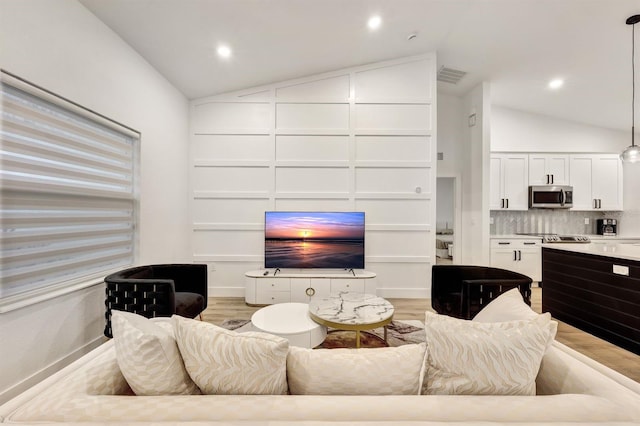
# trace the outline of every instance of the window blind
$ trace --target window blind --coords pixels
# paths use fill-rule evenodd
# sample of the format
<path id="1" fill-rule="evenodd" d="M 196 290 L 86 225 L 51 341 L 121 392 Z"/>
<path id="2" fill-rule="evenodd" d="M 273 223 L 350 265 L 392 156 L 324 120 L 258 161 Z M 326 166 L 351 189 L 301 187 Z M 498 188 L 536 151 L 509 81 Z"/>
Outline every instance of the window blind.
<path id="1" fill-rule="evenodd" d="M 138 135 L 72 103 L 3 73 L 1 88 L 0 202 L 0 312 L 11 305 L 68 288 L 98 278 L 115 269 L 133 264 L 135 252 L 137 207 L 135 173 L 137 158 Z"/>

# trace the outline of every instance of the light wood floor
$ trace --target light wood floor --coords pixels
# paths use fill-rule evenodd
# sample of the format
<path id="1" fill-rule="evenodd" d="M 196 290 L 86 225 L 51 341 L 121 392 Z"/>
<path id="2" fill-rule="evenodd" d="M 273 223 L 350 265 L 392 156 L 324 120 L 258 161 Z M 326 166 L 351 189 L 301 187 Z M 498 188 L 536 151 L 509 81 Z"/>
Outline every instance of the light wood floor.
<path id="1" fill-rule="evenodd" d="M 566 345 L 640 383 L 640 356 L 625 350 L 564 323 L 559 322 L 557 340 Z M 203 320 L 216 324 L 220 324 L 227 319 L 250 319 L 251 315 L 259 308 L 245 305 L 244 298 L 209 298 L 208 307 L 203 314 Z M 404 299 L 388 298 L 395 308 L 394 319 L 403 320 L 415 319 L 423 321 L 425 309 L 431 310 L 430 299 Z M 535 287 L 532 292 L 532 308 L 537 312 L 541 312 L 541 288 Z"/>

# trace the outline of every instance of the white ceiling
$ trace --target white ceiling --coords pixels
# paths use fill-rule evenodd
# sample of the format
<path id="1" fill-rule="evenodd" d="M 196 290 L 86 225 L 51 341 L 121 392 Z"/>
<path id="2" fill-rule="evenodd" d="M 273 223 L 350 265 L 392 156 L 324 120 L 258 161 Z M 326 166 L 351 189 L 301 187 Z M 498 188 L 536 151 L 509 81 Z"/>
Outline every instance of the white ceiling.
<path id="1" fill-rule="evenodd" d="M 610 128 L 629 130 L 631 123 L 631 43 L 632 27 L 625 24 L 626 17 L 640 13 L 640 0 L 108 0 L 79 0 L 118 34 L 190 99 L 202 97 L 318 73 L 395 58 L 436 51 L 439 65 L 469 72 L 456 86 L 439 82 L 439 90 L 461 96 L 482 81 L 490 81 L 493 104 Z M 383 23 L 379 31 L 371 32 L 366 25 L 367 19 L 374 13 L 381 15 Z M 216 47 L 225 42 L 233 49 L 233 56 L 226 61 L 216 56 Z M 567 81 L 562 89 L 553 92 L 546 88 L 547 81 L 560 76 Z M 638 51 L 636 75 L 640 74 L 640 55 Z M 406 39 L 412 32 L 418 36 L 411 40 Z"/>

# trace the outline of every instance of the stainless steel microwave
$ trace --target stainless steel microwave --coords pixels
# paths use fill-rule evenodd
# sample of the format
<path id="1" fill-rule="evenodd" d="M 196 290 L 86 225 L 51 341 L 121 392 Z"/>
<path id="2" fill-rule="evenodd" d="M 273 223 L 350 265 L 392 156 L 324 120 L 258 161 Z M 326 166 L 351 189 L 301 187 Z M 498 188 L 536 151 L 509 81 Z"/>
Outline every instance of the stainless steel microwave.
<path id="1" fill-rule="evenodd" d="M 537 185 L 533 186 L 529 186 L 529 208 L 556 208 L 565 209 L 573 207 L 573 187 L 564 185 Z"/>

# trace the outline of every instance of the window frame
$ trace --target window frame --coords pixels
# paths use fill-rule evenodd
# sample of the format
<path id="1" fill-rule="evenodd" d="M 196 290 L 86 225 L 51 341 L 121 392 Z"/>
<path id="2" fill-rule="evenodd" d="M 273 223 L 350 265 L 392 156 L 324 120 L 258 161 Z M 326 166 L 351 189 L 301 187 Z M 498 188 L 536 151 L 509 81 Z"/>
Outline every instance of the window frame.
<path id="1" fill-rule="evenodd" d="M 140 234 L 139 229 L 140 207 L 140 158 L 141 136 L 140 132 L 42 87 L 32 83 L 4 69 L 0 69 L 0 83 L 20 90 L 63 109 L 67 112 L 77 115 L 131 138 L 131 160 L 132 170 L 130 183 L 132 188 L 130 201 L 132 205 L 132 236 L 131 243 L 133 247 L 131 257 L 131 263 L 125 266 L 131 266 L 136 263 L 139 258 L 139 242 Z M 76 278 L 64 279 L 60 282 L 2 297 L 0 291 L 0 314 L 22 308 L 91 287 L 103 284 L 105 276 L 122 268 L 122 265 L 115 268 L 106 269 Z M 0 118 L 0 129 L 4 121 Z M 93 200 L 88 195 L 86 200 Z M 0 149 L 3 143 L 0 139 Z"/>

